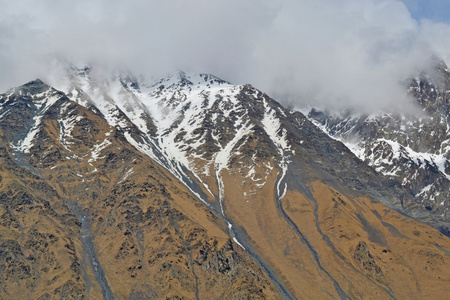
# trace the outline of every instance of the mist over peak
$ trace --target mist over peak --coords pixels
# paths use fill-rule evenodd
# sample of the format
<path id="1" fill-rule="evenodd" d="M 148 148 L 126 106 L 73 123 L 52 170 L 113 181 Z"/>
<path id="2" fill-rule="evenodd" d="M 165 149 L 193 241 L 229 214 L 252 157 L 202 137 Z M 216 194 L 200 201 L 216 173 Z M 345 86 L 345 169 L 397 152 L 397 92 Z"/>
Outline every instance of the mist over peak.
<path id="1" fill-rule="evenodd" d="M 3 91 L 37 77 L 45 79 L 59 78 L 55 74 L 55 57 L 64 58 L 78 66 L 91 63 L 125 67 L 133 73 L 155 78 L 177 70 L 212 74 L 236 84 L 250 83 L 289 106 L 315 105 L 370 110 L 382 109 L 386 107 L 403 109 L 411 102 L 405 92 L 404 81 L 428 66 L 433 55 L 446 60 L 450 57 L 450 24 L 414 18 L 403 2 L 396 0 L 353 0 L 339 1 L 323 0 L 313 2 L 288 0 L 243 2 L 239 1 L 168 0 L 163 2 L 131 1 L 79 1 L 75 2 L 23 1 L 16 3 L 1 0 L 3 9 L 0 15 L 0 70 L 0 86 Z"/>

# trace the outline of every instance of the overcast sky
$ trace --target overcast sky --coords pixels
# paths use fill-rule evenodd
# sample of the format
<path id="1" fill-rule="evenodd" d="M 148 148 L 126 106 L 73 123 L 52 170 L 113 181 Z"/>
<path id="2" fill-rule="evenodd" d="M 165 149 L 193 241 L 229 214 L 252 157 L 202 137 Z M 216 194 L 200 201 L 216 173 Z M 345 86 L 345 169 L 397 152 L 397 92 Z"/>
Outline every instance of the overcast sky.
<path id="1" fill-rule="evenodd" d="M 65 58 L 79 65 L 95 63 L 124 66 L 134 71 L 154 75 L 164 74 L 176 70 L 181 70 L 211 73 L 234 83 L 250 83 L 289 105 L 297 105 L 309 102 L 322 105 L 336 105 L 376 109 L 394 102 L 401 107 L 406 100 L 399 82 L 424 66 L 433 54 L 446 60 L 450 59 L 450 6 L 446 0 L 313 0 L 177 0 L 129 1 L 107 0 L 100 1 L 32 0 L 10 1 L 0 0 L 0 90 L 4 91 L 11 87 L 39 77 L 45 80 L 51 71 L 50 63 L 54 57 Z"/>

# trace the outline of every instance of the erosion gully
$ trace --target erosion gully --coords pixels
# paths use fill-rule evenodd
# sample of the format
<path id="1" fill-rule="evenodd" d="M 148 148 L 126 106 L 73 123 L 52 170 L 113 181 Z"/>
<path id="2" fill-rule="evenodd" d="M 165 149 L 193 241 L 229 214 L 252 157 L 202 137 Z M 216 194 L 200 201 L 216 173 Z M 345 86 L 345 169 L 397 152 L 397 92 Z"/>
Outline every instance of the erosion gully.
<path id="1" fill-rule="evenodd" d="M 95 279 L 101 288 L 103 297 L 106 300 L 111 300 L 115 298 L 105 277 L 105 274 L 99 262 L 92 239 L 89 220 L 85 214 L 80 208 L 77 203 L 72 202 L 64 198 L 64 201 L 72 210 L 75 213 L 81 224 L 81 238 L 83 249 L 82 257 L 89 261 L 93 271 Z M 36 175 L 47 184 L 51 186 L 42 175 L 41 173 L 31 166 L 25 158 L 24 153 L 16 152 L 15 154 L 16 162 L 18 165 L 27 169 L 31 172 Z M 84 278 L 86 283 L 86 290 L 88 294 L 91 287 L 90 278 L 85 274 Z"/>

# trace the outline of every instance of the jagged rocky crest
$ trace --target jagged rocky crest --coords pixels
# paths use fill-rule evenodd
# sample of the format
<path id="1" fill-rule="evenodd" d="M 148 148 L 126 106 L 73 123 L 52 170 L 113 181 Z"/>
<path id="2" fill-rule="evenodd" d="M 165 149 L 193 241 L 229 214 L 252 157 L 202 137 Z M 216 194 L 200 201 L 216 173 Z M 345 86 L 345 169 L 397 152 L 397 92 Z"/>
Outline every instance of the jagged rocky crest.
<path id="1" fill-rule="evenodd" d="M 353 114 L 349 112 L 342 113 L 338 112 L 331 113 L 313 108 L 304 111 L 310 120 L 320 127 L 332 137 L 342 141 L 362 160 L 386 177 L 392 185 L 405 188 L 413 197 L 414 201 L 429 210 L 439 221 L 442 225 L 437 225 L 444 233 L 449 234 L 450 210 L 450 131 L 449 106 L 450 74 L 444 62 L 436 60 L 435 67 L 408 80 L 407 87 L 409 93 L 413 98 L 421 112 L 413 114 L 409 113 L 375 113 L 371 115 Z"/>
<path id="2" fill-rule="evenodd" d="M 51 87 L 38 80 L 11 90 L 0 96 L 1 171 L 0 194 L 1 235 L 0 248 L 5 258 L 0 261 L 0 293 L 6 300 L 19 297 L 42 298 L 156 298 L 238 299 L 251 297 L 264 299 L 333 298 L 417 298 L 448 295 L 450 241 L 435 229 L 410 217 L 438 227 L 446 225 L 444 220 L 421 205 L 407 186 L 392 183 L 392 179 L 356 156 L 343 143 L 331 138 L 300 112 L 288 110 L 264 93 L 249 85 L 234 85 L 208 74 L 177 73 L 149 83 L 127 72 L 98 73 L 91 68 L 78 68 L 70 66 L 65 77 Z"/>

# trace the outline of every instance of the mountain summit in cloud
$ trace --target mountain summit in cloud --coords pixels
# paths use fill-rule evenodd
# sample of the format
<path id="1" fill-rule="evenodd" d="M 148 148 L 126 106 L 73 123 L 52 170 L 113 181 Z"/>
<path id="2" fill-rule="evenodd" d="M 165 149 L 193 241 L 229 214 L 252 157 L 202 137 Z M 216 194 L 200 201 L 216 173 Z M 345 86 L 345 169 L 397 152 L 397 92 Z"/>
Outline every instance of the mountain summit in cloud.
<path id="1" fill-rule="evenodd" d="M 45 79 L 54 70 L 53 57 L 63 57 L 79 65 L 92 63 L 124 66 L 137 74 L 153 75 L 159 77 L 168 72 L 180 70 L 215 74 L 236 83 L 249 83 L 266 91 L 287 105 L 295 106 L 300 104 L 331 105 L 341 108 L 378 109 L 396 102 L 398 107 L 403 107 L 408 102 L 401 83 L 418 69 L 423 69 L 432 55 L 447 59 L 450 47 L 448 24 L 414 19 L 403 2 L 396 0 L 348 0 L 339 2 L 326 0 L 312 2 L 288 0 L 243 2 L 239 1 L 199 1 L 170 0 L 158 4 L 146 1 L 133 1 L 125 3 L 120 1 L 83 1 L 71 3 L 55 3 L 51 1 L 23 1 L 19 4 L 8 1 L 2 1 L 1 23 L 0 80 L 2 90 L 37 77 Z"/>

